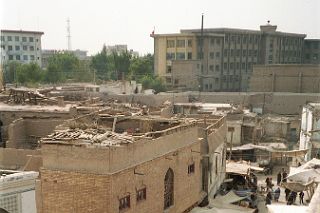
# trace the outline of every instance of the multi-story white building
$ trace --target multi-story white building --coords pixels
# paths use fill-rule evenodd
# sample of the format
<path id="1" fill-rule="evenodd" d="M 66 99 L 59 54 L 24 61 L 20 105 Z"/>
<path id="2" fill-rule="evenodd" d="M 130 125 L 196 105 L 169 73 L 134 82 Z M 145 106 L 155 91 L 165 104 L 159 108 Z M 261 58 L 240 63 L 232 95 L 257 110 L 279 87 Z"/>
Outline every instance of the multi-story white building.
<path id="1" fill-rule="evenodd" d="M 44 33 L 43 32 L 35 31 L 10 30 L 9 30 L 1 30 L 1 58 L 2 64 L 8 61 L 18 61 L 23 63 L 27 63 L 34 62 L 41 66 L 41 57 L 42 59 L 41 50 L 41 37 Z"/>
<path id="2" fill-rule="evenodd" d="M 35 181 L 38 176 L 38 172 L 29 171 L 25 172 L 8 170 L 0 170 L 0 212 L 19 213 L 36 213 L 35 186 Z"/>

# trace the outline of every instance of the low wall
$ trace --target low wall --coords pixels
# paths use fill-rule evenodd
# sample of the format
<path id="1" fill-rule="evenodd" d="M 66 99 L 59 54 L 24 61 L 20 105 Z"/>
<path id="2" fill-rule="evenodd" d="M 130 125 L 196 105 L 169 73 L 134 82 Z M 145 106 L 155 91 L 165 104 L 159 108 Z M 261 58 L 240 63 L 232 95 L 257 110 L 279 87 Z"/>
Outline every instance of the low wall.
<path id="1" fill-rule="evenodd" d="M 26 170 L 39 171 L 39 169 L 42 165 L 41 151 L 39 150 L 22 149 L 6 148 L 0 148 L 0 168 L 9 169 L 21 169 L 25 167 L 26 167 Z"/>

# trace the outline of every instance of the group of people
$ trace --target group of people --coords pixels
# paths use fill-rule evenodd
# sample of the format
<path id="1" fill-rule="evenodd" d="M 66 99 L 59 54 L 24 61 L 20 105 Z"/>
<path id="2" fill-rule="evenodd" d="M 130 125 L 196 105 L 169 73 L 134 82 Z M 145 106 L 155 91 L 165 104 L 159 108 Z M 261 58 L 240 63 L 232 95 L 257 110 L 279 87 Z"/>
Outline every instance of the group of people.
<path id="1" fill-rule="evenodd" d="M 286 188 L 285 191 L 285 195 L 287 196 L 285 196 L 287 203 L 287 205 L 291 205 L 295 203 L 296 201 L 296 200 L 298 193 L 294 191 L 292 191 Z M 302 191 L 300 192 L 299 193 L 300 206 L 302 204 L 303 206 L 304 202 L 304 192 Z"/>
<path id="2" fill-rule="evenodd" d="M 278 172 L 277 177 L 277 185 L 279 186 L 281 182 L 287 182 L 287 179 L 286 179 L 288 175 L 288 174 L 283 167 L 282 170 Z"/>

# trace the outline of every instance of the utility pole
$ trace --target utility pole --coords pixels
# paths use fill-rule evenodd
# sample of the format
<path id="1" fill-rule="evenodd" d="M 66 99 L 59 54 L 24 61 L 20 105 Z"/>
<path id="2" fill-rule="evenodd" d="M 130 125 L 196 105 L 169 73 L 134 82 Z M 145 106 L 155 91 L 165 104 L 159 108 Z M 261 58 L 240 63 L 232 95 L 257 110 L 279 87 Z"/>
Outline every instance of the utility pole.
<path id="1" fill-rule="evenodd" d="M 67 22 L 67 39 L 68 51 L 71 51 L 72 50 L 71 43 L 71 39 L 70 24 L 70 20 L 68 17 Z"/>
<path id="2" fill-rule="evenodd" d="M 202 82 L 203 66 L 203 57 L 204 59 L 203 54 L 203 32 L 204 16 L 202 12 L 201 26 L 200 43 L 200 56 L 199 54 L 200 60 L 200 72 L 201 72 L 199 76 L 199 83 L 198 87 L 199 91 L 199 98 L 198 98 L 200 101 L 200 96 L 202 88 Z"/>

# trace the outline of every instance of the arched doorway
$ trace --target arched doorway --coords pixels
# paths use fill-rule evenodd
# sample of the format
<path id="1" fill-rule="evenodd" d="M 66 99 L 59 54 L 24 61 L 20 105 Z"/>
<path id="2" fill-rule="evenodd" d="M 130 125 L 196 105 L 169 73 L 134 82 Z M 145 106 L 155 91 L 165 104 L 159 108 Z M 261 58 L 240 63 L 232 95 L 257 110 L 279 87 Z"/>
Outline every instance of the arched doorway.
<path id="1" fill-rule="evenodd" d="M 166 209 L 173 205 L 174 201 L 174 174 L 172 169 L 170 167 L 166 173 L 164 180 L 164 209 Z"/>

